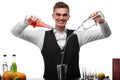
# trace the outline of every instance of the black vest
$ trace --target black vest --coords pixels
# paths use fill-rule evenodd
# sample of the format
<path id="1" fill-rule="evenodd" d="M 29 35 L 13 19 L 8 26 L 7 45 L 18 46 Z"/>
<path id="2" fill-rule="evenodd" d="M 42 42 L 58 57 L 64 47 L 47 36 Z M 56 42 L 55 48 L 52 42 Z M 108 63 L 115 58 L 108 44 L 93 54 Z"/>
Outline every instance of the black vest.
<path id="1" fill-rule="evenodd" d="M 61 63 L 61 51 L 62 51 L 59 46 L 56 40 L 55 36 L 53 32 L 53 30 L 49 30 L 51 31 L 46 31 L 44 41 L 43 47 L 41 52 L 44 60 L 45 67 L 44 78 L 55 80 L 57 80 L 58 76 L 57 75 L 57 69 L 56 65 Z M 67 80 L 70 80 L 70 78 L 80 78 L 79 63 L 79 45 L 77 37 L 77 35 L 72 35 L 69 39 L 67 45 L 65 49 L 64 55 L 64 59 L 63 63 L 67 64 L 68 65 L 67 76 Z M 67 36 L 68 36 L 73 33 L 73 30 L 67 30 Z"/>

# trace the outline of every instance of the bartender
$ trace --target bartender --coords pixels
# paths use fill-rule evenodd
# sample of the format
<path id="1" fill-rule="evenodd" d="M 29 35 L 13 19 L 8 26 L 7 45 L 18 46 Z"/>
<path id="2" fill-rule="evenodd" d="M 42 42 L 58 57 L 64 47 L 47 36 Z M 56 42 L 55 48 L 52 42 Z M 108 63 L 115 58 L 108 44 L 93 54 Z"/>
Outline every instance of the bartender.
<path id="1" fill-rule="evenodd" d="M 27 17 L 22 21 L 16 24 L 12 29 L 12 34 L 15 35 L 15 36 L 28 41 L 38 46 L 41 51 L 42 57 L 43 55 L 45 69 L 44 72 L 43 78 L 46 80 L 58 80 L 57 69 L 56 65 L 59 64 L 61 64 L 62 55 L 60 54 L 64 53 L 64 55 L 63 64 L 67 64 L 67 80 L 79 80 L 80 76 L 81 78 L 79 67 L 79 55 L 80 47 L 85 44 L 92 41 L 109 37 L 111 34 L 110 28 L 105 20 L 106 19 L 101 18 L 101 16 L 98 16 L 94 18 L 93 19 L 98 26 L 98 24 L 100 25 L 100 29 L 98 30 L 86 30 L 78 31 L 74 33 L 74 30 L 69 30 L 71 29 L 66 28 L 67 21 L 69 20 L 70 16 L 70 11 L 69 7 L 66 3 L 62 2 L 56 2 L 53 8 L 53 12 L 52 16 L 55 21 L 55 23 L 54 28 L 53 28 L 49 30 L 28 30 L 27 27 L 29 27 L 30 23 L 37 22 L 41 20 L 36 16 L 29 16 Z M 97 11 L 90 14 L 89 18 L 93 17 L 97 15 L 98 15 L 99 11 Z M 66 39 L 72 34 L 73 33 L 73 35 L 68 39 L 70 40 Z M 67 42 L 66 44 L 66 40 L 68 40 Z"/>

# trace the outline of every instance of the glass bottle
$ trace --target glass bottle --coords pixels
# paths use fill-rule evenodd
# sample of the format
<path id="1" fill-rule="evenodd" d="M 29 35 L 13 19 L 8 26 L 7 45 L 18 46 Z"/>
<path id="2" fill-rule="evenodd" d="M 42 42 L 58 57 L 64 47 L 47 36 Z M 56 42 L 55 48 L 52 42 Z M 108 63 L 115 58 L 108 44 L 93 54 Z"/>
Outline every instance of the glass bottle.
<path id="1" fill-rule="evenodd" d="M 14 53 L 12 56 L 12 60 L 11 71 L 13 72 L 17 72 L 17 68 L 16 59 L 16 55 Z"/>
<path id="2" fill-rule="evenodd" d="M 3 62 L 2 66 L 3 72 L 7 71 L 8 69 L 7 59 L 7 55 L 5 53 L 3 56 Z"/>
<path id="3" fill-rule="evenodd" d="M 38 21 L 31 21 L 33 16 L 28 16 L 28 14 L 25 18 L 24 22 L 28 24 L 33 26 L 34 28 L 37 27 L 42 27 L 51 29 L 52 27 L 45 23 L 40 20 Z M 30 20 L 30 21 L 29 22 L 29 20 Z"/>

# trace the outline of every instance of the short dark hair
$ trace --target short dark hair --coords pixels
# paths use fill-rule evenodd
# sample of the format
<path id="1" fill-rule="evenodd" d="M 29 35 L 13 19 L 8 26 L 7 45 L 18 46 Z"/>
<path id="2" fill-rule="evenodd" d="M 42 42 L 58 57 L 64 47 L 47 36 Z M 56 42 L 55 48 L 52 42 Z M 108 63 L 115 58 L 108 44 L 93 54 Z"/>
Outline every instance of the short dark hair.
<path id="1" fill-rule="evenodd" d="M 54 12 L 56 8 L 67 8 L 69 12 L 69 7 L 66 3 L 62 2 L 58 2 L 54 5 L 53 9 L 53 13 Z"/>

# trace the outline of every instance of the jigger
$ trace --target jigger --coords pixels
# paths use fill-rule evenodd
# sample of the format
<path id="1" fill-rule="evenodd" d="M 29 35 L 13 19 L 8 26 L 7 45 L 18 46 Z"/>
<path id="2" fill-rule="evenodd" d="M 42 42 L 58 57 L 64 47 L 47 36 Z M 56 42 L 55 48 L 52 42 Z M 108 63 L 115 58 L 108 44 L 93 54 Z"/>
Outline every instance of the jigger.
<path id="1" fill-rule="evenodd" d="M 57 68 L 58 80 L 66 80 L 67 72 L 67 64 L 59 64 L 58 63 Z"/>

